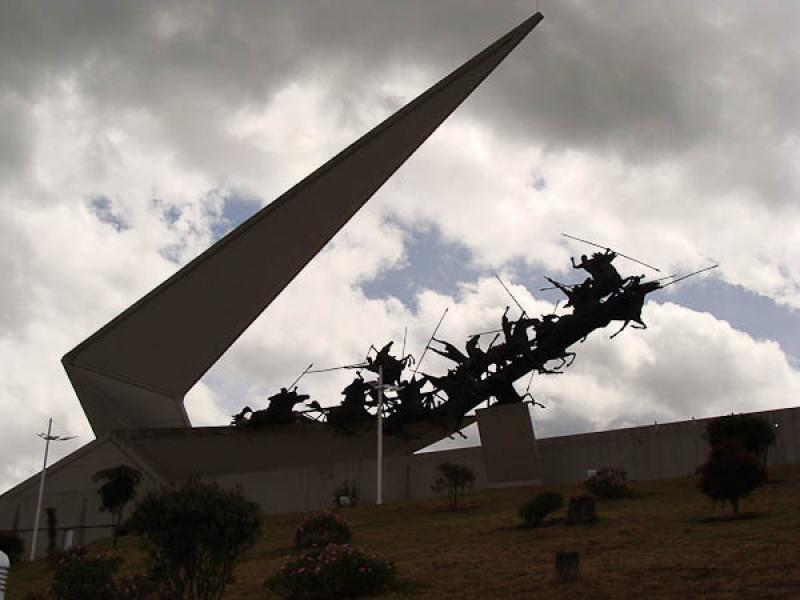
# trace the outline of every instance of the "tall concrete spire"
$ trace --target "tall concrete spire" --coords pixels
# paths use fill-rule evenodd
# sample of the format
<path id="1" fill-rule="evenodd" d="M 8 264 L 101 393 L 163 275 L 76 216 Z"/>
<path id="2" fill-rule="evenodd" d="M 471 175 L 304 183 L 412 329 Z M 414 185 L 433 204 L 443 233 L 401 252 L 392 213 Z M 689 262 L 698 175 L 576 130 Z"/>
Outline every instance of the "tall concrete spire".
<path id="1" fill-rule="evenodd" d="M 96 435 L 112 429 L 190 426 L 182 401 L 185 394 L 321 249 L 362 206 L 544 17 L 536 13 L 363 136 L 219 241 L 63 357 L 62 362 Z"/>

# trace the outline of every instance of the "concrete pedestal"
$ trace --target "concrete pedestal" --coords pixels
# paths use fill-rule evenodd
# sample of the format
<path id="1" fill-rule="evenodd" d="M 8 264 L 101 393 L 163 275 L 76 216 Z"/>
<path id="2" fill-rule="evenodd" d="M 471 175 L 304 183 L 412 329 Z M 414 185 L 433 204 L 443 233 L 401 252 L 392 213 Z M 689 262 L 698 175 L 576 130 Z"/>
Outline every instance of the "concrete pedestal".
<path id="1" fill-rule="evenodd" d="M 516 404 L 496 405 L 476 411 L 483 457 L 485 462 L 489 487 L 506 487 L 537 484 L 541 484 L 541 465 L 533 428 L 527 404 Z"/>

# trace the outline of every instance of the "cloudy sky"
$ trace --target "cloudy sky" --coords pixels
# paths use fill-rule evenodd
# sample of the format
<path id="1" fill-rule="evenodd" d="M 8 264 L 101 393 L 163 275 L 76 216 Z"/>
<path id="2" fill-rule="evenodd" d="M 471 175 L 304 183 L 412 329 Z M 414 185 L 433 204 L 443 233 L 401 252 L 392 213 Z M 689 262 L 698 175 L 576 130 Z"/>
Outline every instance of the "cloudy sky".
<path id="1" fill-rule="evenodd" d="M 340 233 L 187 396 L 186 406 L 194 424 L 224 424 L 242 405 L 263 406 L 265 397 L 289 382 L 311 361 L 318 367 L 353 363 L 370 347 L 408 334 L 407 349 L 418 356 L 445 306 L 450 309 L 439 334 L 459 345 L 468 333 L 495 328 L 509 299 L 494 277 L 498 272 L 530 313 L 550 312 L 559 294 L 540 291 L 544 274 L 575 281 L 568 258 L 590 249 L 560 236 L 561 231 L 600 242 L 670 272 L 684 273 L 719 261 L 720 269 L 653 295 L 643 314 L 650 328 L 609 339 L 612 330 L 599 331 L 577 349 L 578 359 L 567 375 L 534 378 L 533 393 L 548 407 L 535 413 L 537 434 L 543 436 L 796 405 L 800 388 L 800 203 L 800 114 L 795 106 L 800 89 L 800 5 L 793 2 L 658 2 L 538 0 L 545 20 Z M 0 0 L 0 410 L 0 491 L 37 471 L 43 444 L 36 436 L 53 416 L 57 432 L 81 436 L 52 450 L 56 458 L 93 439 L 91 431 L 59 362 L 61 356 L 224 234 L 408 101 L 532 13 L 535 2 L 478 0 L 239 2 L 16 2 Z M 305 377 L 302 388 L 324 404 L 334 403 L 352 372 Z M 622 274 L 649 273 L 639 265 L 619 260 Z M 442 372 L 447 365 L 426 356 L 424 370 Z"/>

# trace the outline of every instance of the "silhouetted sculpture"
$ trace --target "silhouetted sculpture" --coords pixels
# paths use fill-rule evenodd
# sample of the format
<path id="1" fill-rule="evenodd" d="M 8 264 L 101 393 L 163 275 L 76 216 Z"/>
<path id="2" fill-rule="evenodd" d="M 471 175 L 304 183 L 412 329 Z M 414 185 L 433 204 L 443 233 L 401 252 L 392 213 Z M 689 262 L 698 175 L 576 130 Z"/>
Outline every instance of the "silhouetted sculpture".
<path id="1" fill-rule="evenodd" d="M 265 415 L 265 421 L 269 424 L 278 424 L 289 423 L 295 420 L 295 416 L 293 412 L 293 407 L 297 404 L 308 400 L 311 396 L 298 394 L 296 390 L 289 390 L 282 388 L 278 393 L 268 398 L 269 402 Z"/>
<path id="2" fill-rule="evenodd" d="M 247 415 L 254 413 L 249 406 L 245 406 L 240 412 L 232 416 L 231 426 L 240 427 L 247 425 L 248 420 Z"/>
<path id="3" fill-rule="evenodd" d="M 464 415 L 486 398 L 485 392 L 480 389 L 478 381 L 462 368 L 448 370 L 447 376 L 439 377 L 428 375 L 436 390 L 444 392 L 447 396 L 447 401 L 438 406 L 432 412 L 436 417 L 443 420 L 445 425 L 452 431 L 458 431 L 461 427 Z"/>
<path id="4" fill-rule="evenodd" d="M 374 346 L 370 346 L 370 351 L 374 350 L 376 353 L 375 359 L 367 355 L 365 369 L 374 373 L 378 374 L 381 367 L 383 372 L 383 380 L 385 384 L 398 385 L 400 381 L 403 369 L 410 364 L 414 364 L 414 360 L 413 355 L 409 354 L 399 359 L 393 356 L 389 353 L 394 341 L 389 341 L 381 350 L 377 350 Z"/>
<path id="5" fill-rule="evenodd" d="M 442 344 L 443 350 L 429 346 L 430 350 L 456 363 L 458 367 L 472 376 L 477 378 L 486 370 L 490 363 L 490 360 L 486 353 L 479 347 L 479 335 L 473 335 L 466 341 L 466 354 L 457 349 L 456 347 L 448 342 L 434 338 L 430 341 Z"/>
<path id="6" fill-rule="evenodd" d="M 382 369 L 384 384 L 396 388 L 385 392 L 382 408 L 386 434 L 408 437 L 407 425 L 423 420 L 437 421 L 454 433 L 461 428 L 466 413 L 485 401 L 493 399 L 500 404 L 520 403 L 533 396 L 528 393 L 520 394 L 513 384 L 532 371 L 547 374 L 557 374 L 572 364 L 576 356 L 568 347 L 586 338 L 594 330 L 606 327 L 613 321 L 623 321 L 622 328 L 610 337 L 615 337 L 631 323 L 645 329 L 641 314 L 646 295 L 662 287 L 658 281 L 643 282 L 643 276 L 622 278 L 611 264 L 617 254 L 608 250 L 588 258 L 584 255 L 578 263 L 572 260 L 573 267 L 586 270 L 590 276 L 580 284 L 568 285 L 546 278 L 567 295 L 573 312 L 559 315 L 551 314 L 529 318 L 524 311 L 517 320 L 509 319 L 507 306 L 501 318 L 502 342 L 496 344 L 499 332 L 485 350 L 480 347 L 480 335 L 472 335 L 466 342 L 464 352 L 449 342 L 432 337 L 428 348 L 456 364 L 445 376 L 425 375 L 400 383 L 403 369 L 415 360 L 410 354 L 398 359 L 390 354 L 393 343 L 389 342 L 379 350 L 372 346 L 375 356 L 367 358 L 364 368 L 376 374 Z M 316 401 L 311 405 L 326 415 L 326 422 L 338 432 L 353 436 L 371 428 L 376 415 L 367 409 L 378 409 L 377 381 L 365 381 L 358 371 L 355 378 L 342 392 L 344 398 L 340 406 L 323 409 Z M 271 398 L 267 410 L 254 412 L 247 407 L 232 418 L 235 425 L 252 425 L 290 422 L 297 418 L 291 407 L 308 397 L 283 389 Z"/>
<path id="7" fill-rule="evenodd" d="M 660 288 L 660 283 L 656 281 L 641 283 L 643 276 L 635 276 L 626 280 L 626 285 L 616 292 L 612 297 L 614 309 L 611 319 L 624 321 L 622 327 L 610 337 L 615 337 L 625 329 L 631 322 L 636 323 L 630 326 L 636 329 L 646 329 L 647 325 L 641 320 L 641 313 L 646 295 L 647 294 Z"/>
<path id="8" fill-rule="evenodd" d="M 396 392 L 396 398 L 388 400 L 389 412 L 384 423 L 384 431 L 390 435 L 400 435 L 406 438 L 411 438 L 405 431 L 405 426 L 413 422 L 427 418 L 433 406 L 433 392 L 422 392 L 422 388 L 427 384 L 428 378 L 424 376 L 418 379 L 415 375 L 410 381 L 403 382 Z"/>
<path id="9" fill-rule="evenodd" d="M 568 301 L 565 306 L 574 308 L 575 314 L 582 313 L 593 307 L 602 296 L 593 285 L 591 278 L 587 279 L 583 283 L 569 286 L 558 282 L 548 277 L 544 278 L 567 295 Z"/>
<path id="10" fill-rule="evenodd" d="M 592 284 L 599 297 L 603 297 L 617 289 L 623 284 L 623 280 L 619 273 L 611 263 L 617 257 L 616 253 L 609 249 L 603 253 L 595 252 L 590 259 L 585 255 L 581 255 L 581 262 L 576 264 L 574 258 L 571 258 L 573 268 L 586 270 L 590 275 L 592 280 Z"/>
<path id="11" fill-rule="evenodd" d="M 432 338 L 432 341 L 443 345 L 443 350 L 438 349 L 431 346 L 430 350 L 454 362 L 458 365 L 464 365 L 468 360 L 468 356 L 463 353 L 450 343 L 436 338 Z"/>
<path id="12" fill-rule="evenodd" d="M 359 371 L 353 381 L 343 389 L 344 400 L 339 406 L 330 408 L 326 410 L 327 422 L 335 428 L 337 432 L 349 435 L 353 435 L 368 427 L 367 423 L 371 422 L 372 417 L 365 407 L 373 403 L 367 401 L 367 397 L 373 388 L 372 384 L 364 380 Z"/>
<path id="13" fill-rule="evenodd" d="M 282 387 L 280 392 L 268 398 L 269 404 L 266 409 L 254 411 L 248 406 L 244 407 L 240 412 L 233 416 L 231 425 L 238 427 L 257 427 L 271 425 L 280 425 L 294 422 L 298 416 L 293 411 L 293 407 L 297 404 L 308 400 L 311 396 L 298 394 L 296 390 L 288 390 Z"/>

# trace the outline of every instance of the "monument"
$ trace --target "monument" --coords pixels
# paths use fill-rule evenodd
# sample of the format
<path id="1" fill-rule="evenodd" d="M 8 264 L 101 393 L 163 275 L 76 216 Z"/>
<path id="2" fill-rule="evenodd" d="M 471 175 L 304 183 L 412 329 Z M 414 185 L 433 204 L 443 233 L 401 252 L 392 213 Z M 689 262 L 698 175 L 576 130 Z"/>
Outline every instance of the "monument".
<path id="1" fill-rule="evenodd" d="M 302 393 L 296 383 L 273 393 L 266 408 L 243 407 L 229 426 L 192 428 L 182 403 L 186 393 L 337 232 L 543 18 L 537 13 L 496 41 L 246 221 L 64 356 L 63 364 L 97 439 L 50 467 L 45 505 L 57 508 L 64 540 L 81 544 L 108 534 L 90 477 L 99 470 L 123 463 L 143 472 L 142 490 L 195 476 L 213 479 L 224 485 L 238 485 L 267 512 L 303 511 L 331 505 L 333 492 L 344 482 L 359 481 L 365 502 L 376 479 L 374 426 L 384 424 L 387 496 L 393 500 L 428 496 L 432 474 L 441 457 L 413 453 L 475 421 L 471 411 L 486 403 L 477 413 L 483 447 L 454 451 L 457 461 L 477 469 L 481 486 L 572 480 L 596 465 L 584 439 L 577 443 L 564 439 L 537 444 L 527 409 L 534 396 L 519 393 L 514 383 L 530 373 L 562 373 L 576 357 L 570 348 L 593 332 L 616 322 L 644 329 L 641 311 L 647 294 L 679 281 L 620 275 L 612 263 L 624 255 L 607 248 L 572 263 L 589 276 L 575 285 L 550 281 L 567 296 L 569 312 L 537 316 L 506 309 L 490 342 L 480 334 L 468 338 L 463 348 L 432 335 L 425 350 L 441 354 L 453 364 L 446 374 L 425 373 L 414 357 L 393 351 L 391 342 L 370 350 L 361 363 L 346 366 L 356 371 L 337 406 L 324 406 Z M 0 496 L 0 529 L 14 530 L 30 541 L 36 475 Z M 642 477 L 674 474 L 642 461 Z M 638 437 L 608 445 L 615 453 L 650 438 Z M 692 426 L 669 440 L 672 453 L 680 436 L 693 441 L 697 431 Z M 649 443 L 661 449 L 662 432 Z M 391 388 L 376 389 L 374 377 Z M 688 450 L 684 463 L 697 466 Z"/>
<path id="2" fill-rule="evenodd" d="M 337 232 L 544 17 L 537 13 L 423 93 L 209 248 L 63 357 L 63 364 L 96 436 L 112 430 L 148 427 L 190 427 L 183 400 L 186 393 Z"/>
<path id="3" fill-rule="evenodd" d="M 95 493 L 87 481 L 95 471 L 124 462 L 144 472 L 144 487 L 196 475 L 214 477 L 225 483 L 243 482 L 247 471 L 255 486 L 262 486 L 274 469 L 315 468 L 321 464 L 354 461 L 372 455 L 372 445 L 354 436 L 331 436 L 328 425 L 310 423 L 299 432 L 292 418 L 292 397 L 264 416 L 281 432 L 266 436 L 230 427 L 192 429 L 182 402 L 186 393 L 322 248 L 405 161 L 543 19 L 536 13 L 451 73 L 247 220 L 64 356 L 63 365 L 97 439 L 51 466 L 46 500 L 59 510 L 59 521 L 78 527 L 77 544 L 88 540 L 90 523 L 97 523 Z M 36 482 L 33 477 L 0 496 L 0 528 L 20 531 L 29 520 L 27 498 Z M 408 455 L 442 436 L 428 429 L 426 434 L 387 443 L 387 454 Z M 298 497 L 276 498 L 254 488 L 252 492 L 268 511 L 273 503 L 301 508 Z"/>

